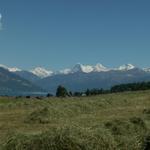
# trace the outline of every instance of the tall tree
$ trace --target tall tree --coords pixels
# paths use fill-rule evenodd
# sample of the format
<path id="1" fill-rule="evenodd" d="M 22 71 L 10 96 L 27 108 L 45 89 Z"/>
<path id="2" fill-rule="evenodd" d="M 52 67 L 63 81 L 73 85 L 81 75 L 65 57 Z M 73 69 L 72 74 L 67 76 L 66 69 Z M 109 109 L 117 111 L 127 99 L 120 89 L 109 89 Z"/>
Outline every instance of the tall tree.
<path id="1" fill-rule="evenodd" d="M 64 87 L 60 85 L 60 87 L 59 85 L 56 92 L 56 96 L 59 97 L 65 97 L 69 95 L 65 87 Z"/>

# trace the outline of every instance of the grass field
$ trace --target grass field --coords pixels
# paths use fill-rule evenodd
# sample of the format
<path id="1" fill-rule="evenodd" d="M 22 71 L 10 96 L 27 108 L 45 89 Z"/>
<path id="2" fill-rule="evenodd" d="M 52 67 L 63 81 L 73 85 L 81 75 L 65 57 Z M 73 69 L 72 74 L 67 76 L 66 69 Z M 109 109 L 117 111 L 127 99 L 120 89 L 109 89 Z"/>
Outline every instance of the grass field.
<path id="1" fill-rule="evenodd" d="M 76 150 L 149 150 L 150 148 L 150 91 L 142 91 L 140 92 L 132 92 L 112 94 L 102 95 L 93 97 L 71 98 L 45 98 L 41 100 L 20 98 L 10 98 L 0 97 L 0 149 L 5 150 Z"/>

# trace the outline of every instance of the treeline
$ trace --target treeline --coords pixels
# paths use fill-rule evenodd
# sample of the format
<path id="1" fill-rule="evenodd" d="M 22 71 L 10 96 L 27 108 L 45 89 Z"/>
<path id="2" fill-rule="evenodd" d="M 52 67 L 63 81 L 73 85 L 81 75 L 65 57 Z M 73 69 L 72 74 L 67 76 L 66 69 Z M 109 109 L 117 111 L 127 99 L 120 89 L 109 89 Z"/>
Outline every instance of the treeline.
<path id="1" fill-rule="evenodd" d="M 115 93 L 119 92 L 132 91 L 149 90 L 150 90 L 150 82 L 140 82 L 138 83 L 132 83 L 124 84 L 116 85 L 112 87 L 108 90 L 102 89 L 103 88 L 99 89 L 95 89 L 97 88 L 91 89 L 87 89 L 86 91 L 82 92 L 68 92 L 66 88 L 62 86 L 58 86 L 56 93 L 56 96 L 59 97 L 69 97 L 76 96 L 74 97 L 84 96 L 88 96 L 97 95 L 104 94 Z"/>
<path id="2" fill-rule="evenodd" d="M 150 82 L 143 82 L 139 83 L 136 83 L 122 84 L 114 86 L 111 88 L 111 92 L 117 92 L 132 91 L 147 90 L 149 90 L 150 88 Z"/>

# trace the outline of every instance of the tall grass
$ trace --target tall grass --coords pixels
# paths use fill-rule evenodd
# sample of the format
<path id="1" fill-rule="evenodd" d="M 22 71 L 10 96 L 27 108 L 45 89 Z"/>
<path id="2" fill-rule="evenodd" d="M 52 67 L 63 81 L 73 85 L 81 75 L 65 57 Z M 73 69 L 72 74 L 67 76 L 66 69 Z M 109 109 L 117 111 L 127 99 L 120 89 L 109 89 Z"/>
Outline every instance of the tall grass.
<path id="1" fill-rule="evenodd" d="M 150 150 L 150 115 L 149 111 L 150 101 L 150 91 L 145 91 L 143 92 L 134 92 L 111 94 L 92 97 L 74 98 L 52 98 L 40 100 L 34 99 L 27 99 L 19 98 L 21 99 L 9 98 L 0 98 L 0 149 L 5 150 Z"/>
<path id="2" fill-rule="evenodd" d="M 72 127 L 65 127 L 61 129 L 58 129 L 54 128 L 49 131 L 36 135 L 21 135 L 21 134 L 10 137 L 4 145 L 4 150 L 97 150 L 101 149 L 105 150 L 112 149 L 116 149 L 116 144 L 113 138 L 110 133 L 105 130 L 101 129 L 97 129 L 96 131 L 92 130 L 78 128 Z"/>

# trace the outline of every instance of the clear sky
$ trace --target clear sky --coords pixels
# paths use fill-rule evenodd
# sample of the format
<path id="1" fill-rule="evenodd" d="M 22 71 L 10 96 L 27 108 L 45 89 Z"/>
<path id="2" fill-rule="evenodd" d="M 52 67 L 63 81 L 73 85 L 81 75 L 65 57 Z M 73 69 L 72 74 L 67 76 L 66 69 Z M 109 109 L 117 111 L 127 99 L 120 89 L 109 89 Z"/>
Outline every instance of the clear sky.
<path id="1" fill-rule="evenodd" d="M 2 30 L 0 30 L 0 64 L 5 64 L 9 66 L 17 66 L 21 68 L 28 69 L 38 66 L 44 66 L 47 68 L 58 69 L 72 66 L 79 62 L 85 64 L 92 64 L 101 63 L 109 67 L 115 67 L 127 63 L 131 63 L 141 67 L 150 67 L 150 0 L 0 0 L 0 14 L 3 16 L 0 18 L 2 25 Z"/>

